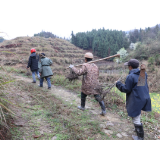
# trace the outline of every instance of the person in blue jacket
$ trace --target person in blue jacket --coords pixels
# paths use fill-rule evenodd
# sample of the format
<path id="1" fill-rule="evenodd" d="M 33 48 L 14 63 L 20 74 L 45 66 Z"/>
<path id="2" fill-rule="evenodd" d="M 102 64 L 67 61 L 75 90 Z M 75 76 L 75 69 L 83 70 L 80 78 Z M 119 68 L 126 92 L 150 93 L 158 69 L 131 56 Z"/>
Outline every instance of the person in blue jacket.
<path id="1" fill-rule="evenodd" d="M 137 86 L 138 80 L 140 74 L 139 65 L 139 61 L 135 59 L 132 59 L 127 62 L 123 64 L 127 66 L 128 66 L 129 72 L 129 74 L 126 79 L 125 84 L 123 84 L 119 81 L 116 82 L 116 87 L 122 92 L 126 93 L 126 106 L 128 114 L 128 116 L 132 117 L 132 120 L 134 124 L 136 133 L 137 133 L 137 136 L 132 135 L 132 138 L 135 140 L 143 140 L 144 138 L 144 134 L 143 125 L 140 120 L 141 114 L 141 110 L 146 111 L 151 111 L 151 101 L 149 93 L 149 90 L 147 82 L 147 73 L 145 73 L 145 85 L 143 86 Z"/>

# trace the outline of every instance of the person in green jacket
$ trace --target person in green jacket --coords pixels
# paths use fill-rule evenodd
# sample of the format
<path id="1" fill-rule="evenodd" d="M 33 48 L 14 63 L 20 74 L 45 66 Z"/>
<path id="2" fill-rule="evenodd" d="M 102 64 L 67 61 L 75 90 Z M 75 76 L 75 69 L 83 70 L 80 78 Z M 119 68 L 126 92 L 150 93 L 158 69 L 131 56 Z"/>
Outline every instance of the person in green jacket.
<path id="1" fill-rule="evenodd" d="M 51 89 L 51 85 L 50 76 L 53 76 L 53 73 L 51 69 L 50 64 L 51 66 L 53 62 L 48 58 L 46 57 L 44 53 L 41 53 L 40 56 L 41 57 L 39 65 L 40 80 L 40 85 L 38 86 L 43 87 L 43 82 L 45 77 L 46 80 L 48 85 L 48 89 Z"/>

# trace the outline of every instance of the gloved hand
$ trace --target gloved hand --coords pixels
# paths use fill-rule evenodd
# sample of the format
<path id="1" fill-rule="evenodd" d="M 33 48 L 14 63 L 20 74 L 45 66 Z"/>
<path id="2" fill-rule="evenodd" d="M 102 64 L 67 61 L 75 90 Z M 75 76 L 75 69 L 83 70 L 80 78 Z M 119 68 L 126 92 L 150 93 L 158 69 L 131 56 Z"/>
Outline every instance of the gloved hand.
<path id="1" fill-rule="evenodd" d="M 69 68 L 71 68 L 71 70 L 74 66 L 75 65 L 70 64 Z"/>

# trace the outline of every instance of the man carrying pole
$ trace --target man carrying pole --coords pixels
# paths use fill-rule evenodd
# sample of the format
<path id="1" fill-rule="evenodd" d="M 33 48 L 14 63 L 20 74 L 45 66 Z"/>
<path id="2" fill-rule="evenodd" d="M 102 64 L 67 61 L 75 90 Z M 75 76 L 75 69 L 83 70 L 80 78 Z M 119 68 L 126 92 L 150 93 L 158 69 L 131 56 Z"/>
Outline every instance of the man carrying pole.
<path id="1" fill-rule="evenodd" d="M 95 98 L 99 103 L 101 107 L 102 111 L 100 114 L 100 115 L 104 116 L 106 114 L 106 110 L 104 102 L 98 92 L 96 87 L 98 87 L 99 81 L 98 82 L 99 74 L 99 70 L 97 66 L 93 63 L 88 63 L 86 62 L 91 62 L 93 58 L 93 54 L 89 52 L 87 52 L 84 57 L 85 57 L 85 63 L 83 64 L 81 69 L 79 69 L 79 70 L 74 67 L 74 65 L 70 65 L 69 68 L 71 68 L 73 72 L 77 74 L 79 76 L 83 75 L 82 83 L 81 94 L 81 106 L 78 106 L 78 110 L 79 109 L 83 111 L 85 110 L 85 104 L 87 95 L 94 95 Z"/>

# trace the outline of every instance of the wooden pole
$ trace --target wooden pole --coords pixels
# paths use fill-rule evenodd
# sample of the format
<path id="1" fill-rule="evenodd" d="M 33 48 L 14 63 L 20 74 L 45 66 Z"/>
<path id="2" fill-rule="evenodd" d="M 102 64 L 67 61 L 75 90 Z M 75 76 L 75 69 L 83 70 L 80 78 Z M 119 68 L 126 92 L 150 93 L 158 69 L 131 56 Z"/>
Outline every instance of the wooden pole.
<path id="1" fill-rule="evenodd" d="M 120 54 L 117 54 L 115 55 L 103 58 L 98 60 L 87 62 L 88 64 L 97 62 L 108 59 L 115 57 L 119 57 L 120 59 Z M 74 66 L 77 67 L 84 65 L 82 64 L 78 65 Z M 67 70 L 69 68 L 68 66 Z"/>

